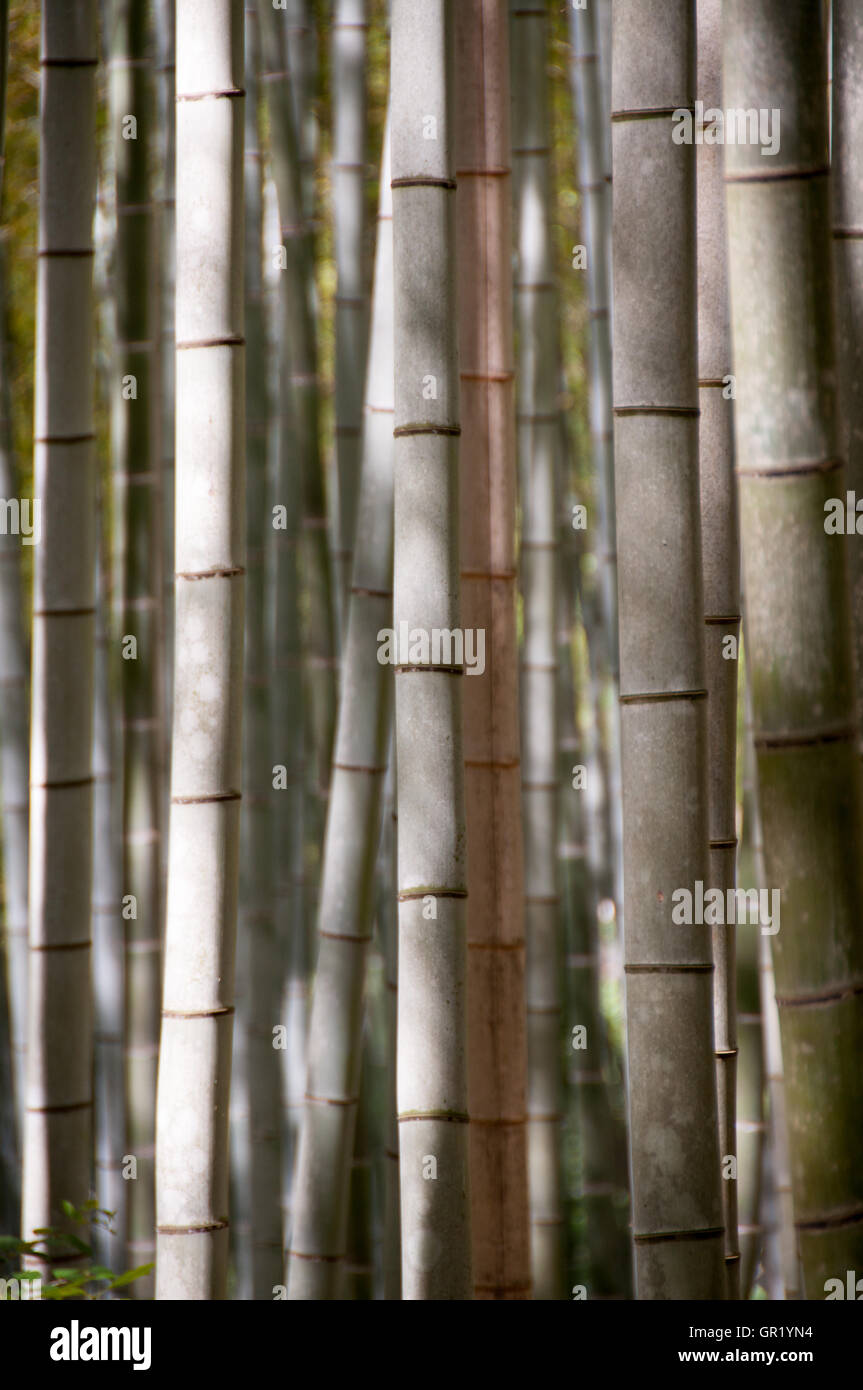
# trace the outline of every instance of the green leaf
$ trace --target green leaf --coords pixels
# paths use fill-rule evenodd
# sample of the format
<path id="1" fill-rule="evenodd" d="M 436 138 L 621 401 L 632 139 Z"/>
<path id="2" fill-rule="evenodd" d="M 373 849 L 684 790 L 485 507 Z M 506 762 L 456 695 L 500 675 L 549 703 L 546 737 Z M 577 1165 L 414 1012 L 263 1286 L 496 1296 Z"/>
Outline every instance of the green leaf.
<path id="1" fill-rule="evenodd" d="M 128 1271 L 116 1277 L 111 1286 L 112 1289 L 123 1287 L 129 1284 L 134 1280 L 149 1274 L 154 1268 L 154 1263 L 149 1263 Z"/>
<path id="2" fill-rule="evenodd" d="M 61 1199 L 61 1208 L 68 1217 L 72 1219 L 77 1219 L 78 1215 L 78 1210 L 71 1202 L 65 1199 Z"/>

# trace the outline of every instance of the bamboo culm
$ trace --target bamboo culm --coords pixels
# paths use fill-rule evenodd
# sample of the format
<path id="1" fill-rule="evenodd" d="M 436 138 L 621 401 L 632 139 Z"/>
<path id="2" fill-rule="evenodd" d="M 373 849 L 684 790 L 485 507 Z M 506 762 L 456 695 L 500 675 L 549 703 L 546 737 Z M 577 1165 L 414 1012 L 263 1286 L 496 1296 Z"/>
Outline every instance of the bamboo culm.
<path id="1" fill-rule="evenodd" d="M 710 934 L 703 925 L 679 925 L 672 920 L 672 894 L 708 876 L 707 725 L 699 506 L 696 322 L 695 147 L 671 140 L 671 111 L 695 102 L 695 11 L 686 0 L 672 0 L 660 10 L 649 0 L 613 8 L 614 314 L 614 388 L 618 574 L 619 578 L 626 975 L 632 1189 L 637 1298 L 719 1300 L 725 1293 L 712 1003 L 713 964 Z"/>
<path id="2" fill-rule="evenodd" d="M 466 864 L 461 689 L 464 666 L 434 664 L 397 666 L 395 676 L 398 815 L 399 983 L 397 1086 L 400 1160 L 403 1298 L 410 1300 L 465 1300 L 472 1296 L 466 1025 Z M 454 15 L 448 0 L 393 0 L 391 25 L 392 129 L 395 337 L 394 629 L 459 629 L 458 477 L 459 391 L 455 291 L 455 171 L 452 120 Z"/>
<path id="3" fill-rule="evenodd" d="M 177 185 L 175 639 L 175 688 L 165 968 L 157 1109 L 157 1299 L 225 1298 L 228 1242 L 228 1119 L 238 883 L 245 539 L 243 221 L 243 11 L 230 0 L 177 0 Z"/>

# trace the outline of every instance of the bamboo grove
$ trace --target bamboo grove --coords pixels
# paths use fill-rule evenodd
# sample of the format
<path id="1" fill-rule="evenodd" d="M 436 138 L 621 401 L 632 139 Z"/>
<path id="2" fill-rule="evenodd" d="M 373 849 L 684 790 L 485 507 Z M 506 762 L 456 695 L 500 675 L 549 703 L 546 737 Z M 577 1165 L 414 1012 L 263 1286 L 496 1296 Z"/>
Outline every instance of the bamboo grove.
<path id="1" fill-rule="evenodd" d="M 863 683 L 863 18 L 851 0 L 43 0 L 0 3 L 0 762 L 3 913 L 0 970 L 0 1271 L 6 1296 L 38 1279 L 50 1296 L 186 1300 L 826 1300 L 863 1264 L 863 829 L 859 723 Z"/>

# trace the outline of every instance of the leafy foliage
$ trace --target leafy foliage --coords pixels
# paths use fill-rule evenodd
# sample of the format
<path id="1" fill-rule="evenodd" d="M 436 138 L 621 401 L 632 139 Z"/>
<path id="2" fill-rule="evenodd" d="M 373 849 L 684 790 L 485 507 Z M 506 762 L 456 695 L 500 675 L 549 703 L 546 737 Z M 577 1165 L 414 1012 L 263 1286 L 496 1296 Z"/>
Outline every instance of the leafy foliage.
<path id="1" fill-rule="evenodd" d="M 48 1263 L 45 1269 L 17 1269 L 6 1275 L 5 1301 L 13 1301 L 9 1286 L 10 1281 L 29 1282 L 41 1281 L 40 1298 L 54 1300 L 78 1299 L 98 1300 L 129 1286 L 137 1279 L 149 1274 L 155 1266 L 148 1264 L 117 1274 L 103 1266 L 92 1262 L 92 1246 L 73 1231 L 56 1227 L 43 1227 L 32 1232 L 38 1238 L 28 1242 L 16 1236 L 0 1236 L 0 1264 L 15 1263 L 23 1257 L 34 1256 L 49 1262 L 53 1253 L 59 1260 L 72 1258 L 81 1260 L 76 1266 Z M 61 1204 L 68 1221 L 88 1230 L 94 1226 L 114 1234 L 111 1223 L 114 1213 L 99 1207 L 96 1200 L 89 1200 L 80 1207 L 64 1200 Z"/>

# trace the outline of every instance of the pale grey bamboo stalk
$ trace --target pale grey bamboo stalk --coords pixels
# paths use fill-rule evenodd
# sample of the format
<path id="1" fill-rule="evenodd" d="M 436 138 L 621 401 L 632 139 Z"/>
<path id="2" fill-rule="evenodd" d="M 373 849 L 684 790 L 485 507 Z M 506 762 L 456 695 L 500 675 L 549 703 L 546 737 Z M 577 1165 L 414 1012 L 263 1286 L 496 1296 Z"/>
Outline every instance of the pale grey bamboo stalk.
<path id="1" fill-rule="evenodd" d="M 556 596 L 558 580 L 558 545 L 555 476 L 558 438 L 556 288 L 553 280 L 550 215 L 551 182 L 549 106 L 546 79 L 548 38 L 546 5 L 539 0 L 526 4 L 511 0 L 511 46 L 513 70 L 513 154 L 517 263 L 515 304 L 517 333 L 518 459 L 522 518 L 520 559 L 524 633 L 521 667 L 522 791 L 527 951 L 528 1161 L 534 1299 L 562 1299 L 566 1285 L 562 1156 L 563 1066 L 560 1034 L 562 1001 L 557 860 L 557 695 Z"/>
<path id="2" fill-rule="evenodd" d="M 0 1186 L 13 1218 L 4 1223 L 4 1229 L 14 1230 L 20 1198 L 19 1153 L 22 1139 L 26 1069 L 28 820 L 29 816 L 28 764 L 29 724 L 27 681 L 27 645 L 24 632 L 21 579 L 21 537 L 8 530 L 0 538 L 0 645 L 3 672 L 0 684 L 0 781 L 2 792 L 3 898 L 3 949 L 0 964 L 0 1058 L 9 1071 L 3 1075 L 0 1126 L 3 1135 Z M 6 501 L 18 497 L 19 484 L 14 461 L 7 328 L 7 270 L 5 252 L 0 251 L 0 490 Z M 0 6 L 0 191 L 5 170 L 5 117 L 9 27 L 8 0 Z"/>
<path id="3" fill-rule="evenodd" d="M 698 367 L 699 443 L 705 662 L 708 697 L 708 811 L 710 885 L 725 894 L 736 885 L 736 746 L 738 664 L 736 645 L 740 638 L 739 549 L 736 479 L 734 473 L 733 408 L 722 145 L 705 142 L 697 146 Z M 736 1119 L 737 1058 L 736 997 L 736 926 L 729 924 L 713 927 L 714 982 L 714 1038 L 724 1221 L 727 1298 L 740 1297 L 740 1252 L 737 1232 Z M 707 109 L 722 107 L 721 0 L 697 0 L 697 93 Z"/>
<path id="4" fill-rule="evenodd" d="M 707 736 L 699 502 L 696 337 L 695 146 L 672 142 L 671 111 L 693 105 L 695 84 L 695 8 L 685 0 L 672 0 L 660 9 L 650 0 L 633 0 L 613 10 L 615 453 L 620 614 L 626 955 L 632 1204 L 637 1296 L 641 1299 L 722 1299 L 725 1289 L 712 1008 L 713 964 L 709 931 L 703 926 L 674 923 L 672 894 L 708 876 Z"/>
<path id="5" fill-rule="evenodd" d="M 177 174 L 175 684 L 167 920 L 157 1115 L 157 1298 L 208 1299 L 225 1297 L 228 1238 L 228 1121 L 239 854 L 244 573 L 245 551 L 243 220 L 243 10 L 232 0 L 177 0 Z"/>
<path id="6" fill-rule="evenodd" d="M 826 29 L 822 9 L 814 0 L 726 0 L 724 11 L 724 101 L 729 109 L 755 108 L 781 114 L 781 146 L 766 158 L 760 144 L 726 144 L 726 181 L 736 400 L 735 417 L 749 660 L 767 884 L 781 895 L 781 928 L 771 941 L 781 1026 L 794 1209 L 806 1296 L 822 1298 L 826 1280 L 863 1264 L 863 1175 L 856 1129 L 863 1106 L 863 1075 L 856 1061 L 863 1049 L 863 863 L 859 850 L 863 833 L 850 592 L 844 537 L 828 534 L 829 499 L 845 497 L 845 472 L 839 452 L 826 79 Z M 763 259 L 764 238 L 781 227 L 781 254 Z M 789 263 L 803 268 L 799 278 L 784 273 Z"/>
<path id="7" fill-rule="evenodd" d="M 15 1231 L 20 1213 L 20 1152 L 26 1059 L 28 791 L 27 787 L 28 731 L 26 656 L 22 619 L 20 536 L 11 531 L 0 536 L 0 660 L 4 674 L 0 678 L 0 783 L 2 787 L 3 950 L 0 954 L 0 1224 L 3 1231 Z M 0 491 L 8 503 L 18 495 L 18 481 L 13 462 L 6 332 L 5 263 L 0 259 Z"/>
<path id="8" fill-rule="evenodd" d="M 832 108 L 833 251 L 836 279 L 837 334 L 840 411 L 839 420 L 840 451 L 846 462 L 848 488 L 863 499 L 863 305 L 863 87 L 863 10 L 848 0 L 832 0 L 833 61 Z M 855 534 L 847 543 L 856 660 L 858 709 L 863 708 L 863 547 Z"/>
<path id="9" fill-rule="evenodd" d="M 69 1227 L 61 1201 L 80 1205 L 89 1198 L 92 1154 L 92 994 L 90 977 L 94 608 L 94 555 L 96 540 L 92 340 L 93 219 L 96 171 L 96 4 L 85 0 L 71 8 L 61 0 L 46 0 L 42 14 L 40 123 L 41 147 L 37 284 L 34 492 L 42 507 L 41 537 L 34 564 L 30 781 L 29 982 L 27 1083 L 21 1228 L 26 1239 L 37 1226 Z M 70 1263 L 82 1257 L 72 1250 L 62 1258 Z"/>
<path id="10" fill-rule="evenodd" d="M 335 0 L 332 19 L 331 84 L 333 115 L 333 150 L 331 167 L 334 255 L 336 274 L 335 305 L 335 437 L 339 492 L 336 573 L 343 632 L 346 627 L 361 461 L 362 412 L 369 325 L 366 277 L 365 215 L 368 0 Z"/>
<path id="11" fill-rule="evenodd" d="M 146 0 L 113 0 L 109 85 L 117 218 L 114 257 L 116 336 L 111 368 L 110 406 L 117 544 L 115 592 L 117 606 L 122 729 L 123 883 L 125 939 L 125 988 L 126 1150 L 136 1161 L 136 1177 L 126 1183 L 128 1259 L 130 1267 L 152 1262 L 155 1244 L 154 1187 L 155 1099 L 158 1048 L 162 898 L 161 838 L 163 749 L 161 652 L 162 640 L 161 490 L 157 223 L 151 175 L 158 149 Z M 152 1296 L 152 1282 L 135 1286 L 136 1296 Z"/>
<path id="12" fill-rule="evenodd" d="M 246 298 L 247 500 L 244 757 L 245 794 L 241 825 L 241 896 L 240 929 L 247 939 L 248 961 L 246 1008 L 248 1062 L 250 1227 L 254 1299 L 272 1299 L 274 1286 L 281 1283 L 283 1263 L 281 1207 L 280 1066 L 272 1029 L 279 1023 L 280 952 L 276 938 L 273 904 L 273 841 L 270 822 L 272 780 L 270 686 L 265 542 L 272 529 L 267 473 L 267 348 L 262 276 L 262 184 L 258 124 L 259 21 L 256 0 L 247 0 L 245 12 L 246 40 L 245 196 L 246 204 L 245 290 Z"/>
<path id="13" fill-rule="evenodd" d="M 349 1179 L 359 1092 L 366 948 L 372 933 L 374 870 L 380 831 L 382 796 L 390 723 L 392 673 L 377 660 L 379 632 L 392 622 L 393 354 L 392 255 L 392 198 L 389 185 L 389 142 L 385 139 L 381 177 L 371 343 L 365 402 L 357 534 L 342 671 L 342 690 L 323 861 L 318 919 L 318 954 L 309 1028 L 307 1084 L 298 1159 L 288 1278 L 290 1300 L 339 1297 L 346 1253 Z"/>
<path id="14" fill-rule="evenodd" d="M 516 461 L 512 300 L 511 171 L 508 12 L 505 0 L 467 0 L 456 8 L 456 112 L 458 311 L 461 404 L 460 527 L 462 610 L 465 627 L 485 633 L 485 668 L 466 683 L 463 696 L 465 776 L 468 849 L 468 1051 L 474 1298 L 488 1300 L 522 1300 L 531 1297 L 531 1269 L 527 1165 L 527 1030 L 525 1000 L 525 921 L 518 702 L 518 643 L 516 613 Z"/>
<path id="15" fill-rule="evenodd" d="M 397 1099 L 399 1117 L 403 1296 L 407 1299 L 470 1299 L 472 1291 L 466 1031 L 466 862 L 461 700 L 462 664 L 424 663 L 399 652 L 395 678 L 398 810 L 399 988 Z M 395 632 L 459 629 L 458 460 L 458 349 L 456 333 L 452 101 L 454 16 L 448 0 L 393 0 L 391 32 L 395 330 Z"/>

